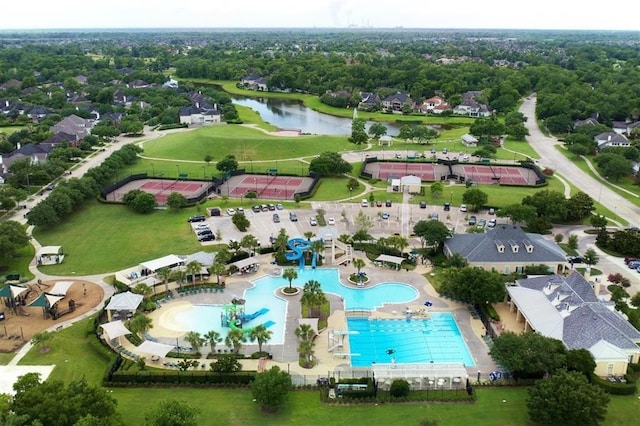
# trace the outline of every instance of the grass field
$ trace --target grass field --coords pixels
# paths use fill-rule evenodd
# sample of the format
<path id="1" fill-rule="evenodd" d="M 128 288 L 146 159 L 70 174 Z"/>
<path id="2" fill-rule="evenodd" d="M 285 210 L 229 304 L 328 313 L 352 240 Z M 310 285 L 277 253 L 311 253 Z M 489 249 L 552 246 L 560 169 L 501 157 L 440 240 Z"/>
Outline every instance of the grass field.
<path id="1" fill-rule="evenodd" d="M 0 134 L 10 135 L 25 128 L 25 126 L 4 126 L 0 127 Z"/>
<path id="2" fill-rule="evenodd" d="M 148 215 L 137 214 L 120 205 L 102 205 L 97 202 L 90 202 L 64 222 L 51 230 L 35 232 L 35 236 L 42 245 L 60 245 L 64 247 L 65 261 L 61 264 L 42 267 L 42 272 L 55 275 L 80 275 L 112 272 L 126 268 L 152 258 L 164 256 L 170 253 L 181 254 L 193 253 L 202 249 L 186 221 L 188 216 L 198 213 L 195 207 L 174 212 L 168 211 L 157 211 Z"/>
<path id="3" fill-rule="evenodd" d="M 420 421 L 428 419 L 435 420 L 441 425 L 501 425 L 505 426 L 529 424 L 525 405 L 527 394 L 526 388 L 505 387 L 501 388 L 490 388 L 476 387 L 477 402 L 473 404 L 420 404 L 333 406 L 321 404 L 317 391 L 291 391 L 287 403 L 278 414 L 264 414 L 253 401 L 250 391 L 238 389 L 143 388 L 112 388 L 109 393 L 118 400 L 118 410 L 122 415 L 127 425 L 143 425 L 145 412 L 163 401 L 173 399 L 183 400 L 199 410 L 199 424 L 252 425 L 302 425 L 309 426 L 333 424 L 340 425 L 368 426 L 373 423 L 385 425 L 419 425 Z M 50 342 L 51 351 L 43 354 L 33 348 L 19 364 L 24 365 L 57 365 L 50 378 L 67 382 L 85 377 L 90 384 L 96 385 L 100 383 L 110 360 L 95 343 L 90 342 L 93 336 L 87 334 L 91 317 L 57 333 Z M 636 424 L 635 413 L 640 412 L 640 400 L 635 396 L 622 397 L 612 396 L 605 425 L 612 426 L 624 426 Z"/>
<path id="4" fill-rule="evenodd" d="M 35 247 L 29 244 L 19 250 L 16 257 L 0 258 L 0 276 L 1 276 L 8 272 L 19 272 L 21 277 L 33 280 L 34 276 L 29 269 L 29 265 L 35 254 Z"/>
<path id="5" fill-rule="evenodd" d="M 193 161 L 203 161 L 206 155 L 211 155 L 217 161 L 229 154 L 235 155 L 238 161 L 276 160 L 311 156 L 326 151 L 355 150 L 359 147 L 348 142 L 345 136 L 308 136 L 288 137 L 270 136 L 259 130 L 247 127 L 235 125 L 220 125 L 203 127 L 192 131 L 169 134 L 161 138 L 144 143 L 144 155 L 149 157 Z"/>

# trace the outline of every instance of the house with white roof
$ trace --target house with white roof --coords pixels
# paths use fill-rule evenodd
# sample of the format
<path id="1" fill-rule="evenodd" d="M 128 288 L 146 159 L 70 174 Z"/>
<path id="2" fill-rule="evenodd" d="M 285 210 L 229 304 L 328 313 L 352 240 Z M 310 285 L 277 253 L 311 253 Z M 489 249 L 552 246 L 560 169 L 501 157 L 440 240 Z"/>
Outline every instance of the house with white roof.
<path id="1" fill-rule="evenodd" d="M 615 132 L 606 132 L 595 136 L 594 139 L 597 145 L 598 150 L 610 147 L 627 147 L 631 146 L 629 140 L 623 135 L 619 134 Z"/>
<path id="2" fill-rule="evenodd" d="M 533 331 L 548 337 L 558 339 L 569 349 L 586 349 L 592 354 L 596 363 L 595 374 L 603 377 L 625 375 L 629 363 L 638 363 L 640 359 L 640 332 L 636 329 L 616 310 L 614 302 L 599 300 L 598 295 L 600 286 L 598 282 L 592 284 L 578 272 L 573 272 L 569 276 L 557 275 L 541 276 L 516 281 L 515 285 L 507 287 L 510 310 L 516 314 L 517 320 L 525 323 L 525 331 Z"/>

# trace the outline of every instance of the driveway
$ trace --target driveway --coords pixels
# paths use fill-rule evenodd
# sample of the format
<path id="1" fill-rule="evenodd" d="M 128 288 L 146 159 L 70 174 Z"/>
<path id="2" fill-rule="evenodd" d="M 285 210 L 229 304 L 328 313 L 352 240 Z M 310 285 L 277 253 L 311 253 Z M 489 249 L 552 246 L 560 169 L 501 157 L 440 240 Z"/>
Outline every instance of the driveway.
<path id="1" fill-rule="evenodd" d="M 530 134 L 527 140 L 540 157 L 539 163 L 544 167 L 548 167 L 554 170 L 568 180 L 575 186 L 629 222 L 633 226 L 640 226 L 640 208 L 628 201 L 623 197 L 610 189 L 601 182 L 593 178 L 585 173 L 557 150 L 555 146 L 561 144 L 557 139 L 544 135 L 538 127 L 535 117 L 536 96 L 531 96 L 524 101 L 519 111 L 527 117 L 525 124 Z"/>

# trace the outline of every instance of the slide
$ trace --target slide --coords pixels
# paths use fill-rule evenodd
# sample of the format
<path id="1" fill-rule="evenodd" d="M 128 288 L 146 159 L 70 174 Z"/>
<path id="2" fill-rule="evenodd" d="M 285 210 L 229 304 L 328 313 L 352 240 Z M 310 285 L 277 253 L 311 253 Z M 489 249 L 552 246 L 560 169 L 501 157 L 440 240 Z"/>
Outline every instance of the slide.
<path id="1" fill-rule="evenodd" d="M 244 334 L 248 334 L 256 327 L 247 327 L 245 328 L 240 328 L 240 330 L 242 330 Z M 261 325 L 264 325 L 266 329 L 272 326 L 276 323 L 270 320 L 266 322 Z M 239 329 L 235 324 L 231 323 L 230 326 L 231 329 Z"/>
<path id="2" fill-rule="evenodd" d="M 293 238 L 288 241 L 288 245 L 293 251 L 285 254 L 286 259 L 292 261 L 299 260 L 300 264 L 300 268 L 304 268 L 305 261 L 304 258 L 304 251 L 308 250 L 310 245 L 309 241 L 303 238 Z"/>
<path id="3" fill-rule="evenodd" d="M 245 314 L 241 316 L 242 323 L 251 321 L 261 315 L 265 314 L 270 310 L 266 308 L 263 308 L 258 311 L 257 311 L 252 314 Z"/>

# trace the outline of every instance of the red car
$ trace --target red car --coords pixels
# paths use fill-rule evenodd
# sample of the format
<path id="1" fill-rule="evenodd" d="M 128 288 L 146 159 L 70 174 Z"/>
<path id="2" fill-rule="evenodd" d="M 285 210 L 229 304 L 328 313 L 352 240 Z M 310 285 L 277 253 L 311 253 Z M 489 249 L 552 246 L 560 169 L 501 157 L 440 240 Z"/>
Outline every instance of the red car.
<path id="1" fill-rule="evenodd" d="M 382 207 L 382 202 L 380 201 L 376 201 L 376 207 Z"/>

